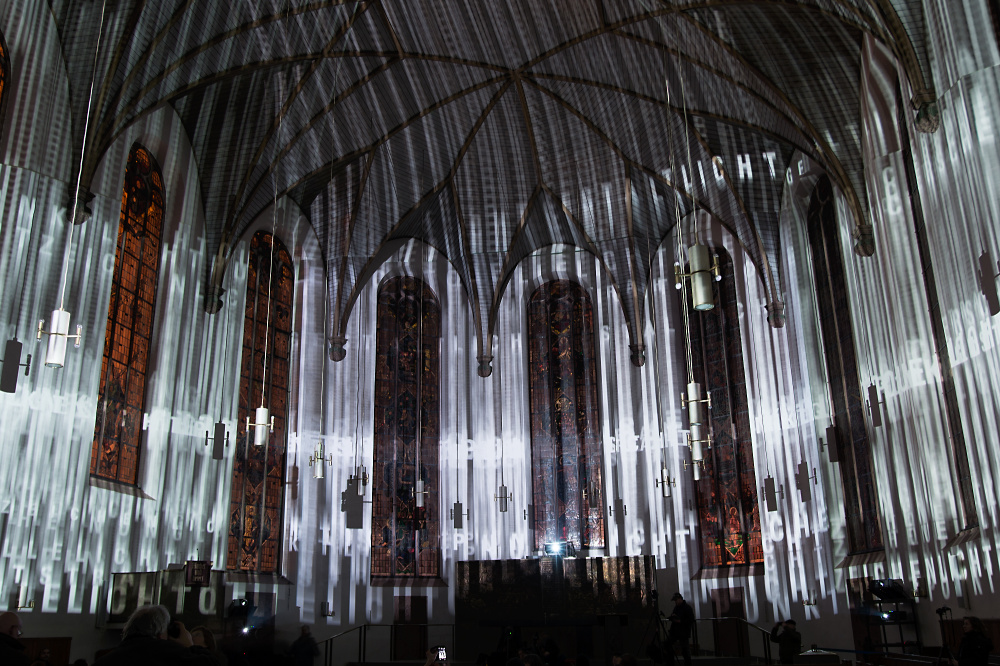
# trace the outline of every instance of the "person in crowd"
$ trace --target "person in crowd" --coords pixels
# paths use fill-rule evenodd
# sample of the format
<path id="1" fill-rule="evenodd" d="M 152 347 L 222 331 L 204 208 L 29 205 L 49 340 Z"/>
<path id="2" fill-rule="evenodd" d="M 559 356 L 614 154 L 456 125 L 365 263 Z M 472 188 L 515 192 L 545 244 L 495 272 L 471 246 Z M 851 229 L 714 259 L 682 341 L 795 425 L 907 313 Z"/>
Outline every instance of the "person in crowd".
<path id="1" fill-rule="evenodd" d="M 202 625 L 190 629 L 192 639 L 192 651 L 198 654 L 206 654 L 215 659 L 219 666 L 226 666 L 228 662 L 227 658 L 219 649 L 214 634 L 206 627 Z"/>
<path id="2" fill-rule="evenodd" d="M 686 602 L 680 592 L 676 592 L 671 598 L 675 605 L 673 611 L 669 617 L 671 624 L 668 632 L 666 650 L 671 662 L 674 663 L 674 657 L 676 650 L 675 646 L 679 646 L 682 654 L 685 666 L 691 666 L 691 656 L 689 640 L 695 621 L 694 611 Z"/>
<path id="3" fill-rule="evenodd" d="M 963 621 L 963 628 L 964 632 L 957 655 L 957 659 L 950 659 L 951 666 L 987 666 L 989 655 L 994 647 L 986 632 L 985 626 L 979 617 L 972 616 L 964 616 Z"/>
<path id="4" fill-rule="evenodd" d="M 183 622 L 175 620 L 168 623 L 167 634 L 168 639 L 186 648 L 192 647 L 193 641 L 191 634 L 186 628 Z"/>
<path id="5" fill-rule="evenodd" d="M 801 652 L 801 636 L 796 628 L 796 621 L 787 618 L 784 622 L 776 624 L 772 630 L 770 636 L 770 640 L 778 644 L 779 662 L 783 664 L 793 664 L 796 656 Z"/>
<path id="6" fill-rule="evenodd" d="M 122 640 L 119 646 L 96 661 L 93 666 L 133 666 L 138 663 L 144 666 L 216 666 L 216 661 L 209 656 L 193 652 L 177 640 L 168 640 L 168 628 L 171 623 L 169 611 L 162 605 L 148 605 L 137 608 L 127 620 L 122 633 Z M 177 634 L 179 638 L 181 633 L 178 629 Z M 190 642 L 190 633 L 186 636 Z"/>
<path id="7" fill-rule="evenodd" d="M 312 636 L 308 625 L 301 626 L 301 635 L 291 645 L 290 649 L 296 666 L 310 666 L 313 664 L 315 657 L 319 655 L 319 649 L 315 640 Z"/>
<path id="8" fill-rule="evenodd" d="M 548 634 L 542 634 L 540 638 L 539 647 L 540 652 L 539 654 L 548 666 L 561 666 L 564 660 L 561 654 L 559 646 L 552 636 Z"/>
<path id="9" fill-rule="evenodd" d="M 25 646 L 18 640 L 23 632 L 19 616 L 12 612 L 2 612 L 0 616 L 0 664 L 15 666 L 28 666 L 30 661 L 25 653 Z"/>

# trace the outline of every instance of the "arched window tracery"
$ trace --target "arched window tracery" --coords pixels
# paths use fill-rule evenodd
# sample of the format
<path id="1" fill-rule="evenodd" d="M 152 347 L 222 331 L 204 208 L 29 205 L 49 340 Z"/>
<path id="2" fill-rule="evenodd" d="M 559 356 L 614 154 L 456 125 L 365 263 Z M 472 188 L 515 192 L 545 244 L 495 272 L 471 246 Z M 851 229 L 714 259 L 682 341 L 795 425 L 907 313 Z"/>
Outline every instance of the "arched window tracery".
<path id="1" fill-rule="evenodd" d="M 567 540 L 577 548 L 597 549 L 605 547 L 600 419 L 597 385 L 598 380 L 592 305 L 589 296 L 581 286 L 568 280 L 555 280 L 542 285 L 530 296 L 528 318 L 531 451 L 532 459 L 532 501 L 535 549 L 542 549 L 547 542 Z"/>
<path id="2" fill-rule="evenodd" d="M 718 249 L 721 281 L 713 283 L 716 307 L 708 311 L 690 312 L 690 332 L 694 377 L 711 396 L 712 404 L 709 413 L 712 445 L 704 451 L 704 470 L 695 485 L 702 563 L 703 567 L 752 565 L 763 562 L 761 527 L 749 416 L 749 412 L 733 263 L 727 251 Z"/>
<path id="3" fill-rule="evenodd" d="M 400 276 L 387 279 L 378 290 L 375 378 L 374 432 L 375 436 L 373 483 L 371 577 L 436 577 L 440 575 L 440 558 L 438 506 L 439 490 L 439 407 L 441 314 L 437 299 L 428 286 L 416 278 Z"/>
<path id="4" fill-rule="evenodd" d="M 284 482 L 294 279 L 294 268 L 287 248 L 269 232 L 259 230 L 251 239 L 240 375 L 239 404 L 227 551 L 227 569 L 259 573 L 278 573 L 284 503 Z M 262 404 L 269 409 L 275 423 L 266 443 L 256 443 L 254 428 L 247 432 L 247 416 L 253 421 L 256 408 Z"/>
<path id="5" fill-rule="evenodd" d="M 151 153 L 136 143 L 132 148 L 126 167 L 110 300 L 106 328 L 90 473 L 96 479 L 132 485 L 138 484 L 141 433 L 150 345 L 152 334 L 161 245 L 162 222 L 164 209 L 163 182 L 159 167 Z"/>

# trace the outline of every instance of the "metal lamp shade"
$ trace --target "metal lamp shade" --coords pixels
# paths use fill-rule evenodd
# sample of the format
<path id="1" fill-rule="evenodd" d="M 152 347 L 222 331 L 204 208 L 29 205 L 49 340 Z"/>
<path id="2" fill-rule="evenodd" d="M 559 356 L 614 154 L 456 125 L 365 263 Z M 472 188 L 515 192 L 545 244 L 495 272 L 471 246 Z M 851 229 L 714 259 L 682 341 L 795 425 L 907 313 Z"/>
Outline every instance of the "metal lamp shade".
<path id="1" fill-rule="evenodd" d="M 704 423 L 703 398 L 700 382 L 692 382 L 687 385 L 687 404 L 689 416 L 689 420 L 691 427 L 700 426 Z"/>
<path id="2" fill-rule="evenodd" d="M 52 312 L 50 322 L 50 333 L 48 337 L 45 361 L 45 366 L 53 368 L 60 368 L 64 366 L 68 341 L 70 322 L 70 313 L 60 308 Z"/>
<path id="3" fill-rule="evenodd" d="M 323 479 L 325 476 L 325 472 L 324 468 L 325 464 L 325 454 L 323 442 L 319 441 L 316 445 L 313 464 L 313 474 L 315 479 Z"/>
<path id="4" fill-rule="evenodd" d="M 257 408 L 255 414 L 255 421 L 254 444 L 258 446 L 263 446 L 269 441 L 269 408 L 261 406 Z"/>
<path id="5" fill-rule="evenodd" d="M 698 311 L 712 310 L 715 306 L 713 290 L 710 255 L 708 246 L 701 244 L 695 244 L 688 249 L 691 277 L 691 291 L 693 308 Z"/>

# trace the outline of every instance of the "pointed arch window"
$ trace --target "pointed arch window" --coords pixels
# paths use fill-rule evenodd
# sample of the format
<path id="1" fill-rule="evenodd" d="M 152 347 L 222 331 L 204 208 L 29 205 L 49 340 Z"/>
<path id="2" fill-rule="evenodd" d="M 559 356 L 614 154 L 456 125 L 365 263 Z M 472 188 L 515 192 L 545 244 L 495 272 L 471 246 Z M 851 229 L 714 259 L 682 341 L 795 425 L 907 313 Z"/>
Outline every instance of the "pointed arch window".
<path id="1" fill-rule="evenodd" d="M 227 570 L 274 574 L 278 572 L 284 503 L 284 482 L 294 277 L 294 271 L 290 255 L 283 243 L 268 232 L 258 231 L 251 239 L 240 376 L 239 407 L 227 547 Z M 247 432 L 247 417 L 255 418 L 254 410 L 262 404 L 269 409 L 275 425 L 266 442 L 255 442 L 254 428 Z"/>
<path id="2" fill-rule="evenodd" d="M 564 279 L 542 284 L 530 297 L 528 318 L 532 492 L 535 549 L 542 549 L 547 542 L 564 540 L 572 542 L 577 549 L 605 548 L 600 432 L 593 312 L 590 297 L 580 285 Z"/>
<path id="3" fill-rule="evenodd" d="M 374 425 L 375 441 L 373 484 L 371 577 L 436 577 L 440 575 L 439 519 L 439 407 L 441 315 L 438 301 L 430 288 L 417 278 L 401 276 L 387 279 L 378 290 L 376 349 Z"/>
<path id="4" fill-rule="evenodd" d="M 690 332 L 694 377 L 711 394 L 712 406 L 709 411 L 712 445 L 704 451 L 705 469 L 695 487 L 699 525 L 702 567 L 743 566 L 763 563 L 760 516 L 749 417 L 749 412 L 733 263 L 726 250 L 718 249 L 721 281 L 713 283 L 716 307 L 710 310 L 690 313 Z"/>
<path id="5" fill-rule="evenodd" d="M 830 444 L 837 447 L 843 489 L 849 549 L 852 554 L 883 549 L 876 484 L 864 412 L 843 260 L 841 256 L 833 189 L 829 177 L 823 176 L 816 184 L 808 212 L 808 230 L 816 285 L 820 327 L 826 364 L 837 442 Z"/>
<path id="6" fill-rule="evenodd" d="M 151 153 L 139 144 L 134 144 L 126 166 L 110 300 L 109 304 L 90 469 L 92 478 L 137 486 L 140 454 L 140 440 L 144 409 L 149 352 L 152 334 L 161 247 L 161 237 L 164 206 L 163 183 L 159 167 Z"/>

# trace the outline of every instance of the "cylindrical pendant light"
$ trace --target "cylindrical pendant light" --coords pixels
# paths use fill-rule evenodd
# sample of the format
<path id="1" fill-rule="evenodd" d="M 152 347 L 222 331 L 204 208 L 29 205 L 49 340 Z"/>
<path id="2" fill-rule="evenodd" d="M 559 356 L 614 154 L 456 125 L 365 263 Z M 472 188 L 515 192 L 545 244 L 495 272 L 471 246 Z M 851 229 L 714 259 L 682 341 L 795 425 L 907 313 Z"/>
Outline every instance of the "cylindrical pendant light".
<path id="1" fill-rule="evenodd" d="M 701 386 L 699 382 L 690 382 L 687 386 L 687 404 L 689 416 L 689 421 L 691 426 L 701 426 L 704 422 L 703 399 L 701 390 Z"/>
<path id="2" fill-rule="evenodd" d="M 269 441 L 269 433 L 273 426 L 273 423 L 269 423 L 269 409 L 263 405 L 255 409 L 254 438 L 254 444 L 257 446 L 263 446 Z"/>
<path id="3" fill-rule="evenodd" d="M 52 311 L 50 322 L 50 334 L 48 340 L 45 362 L 46 367 L 59 368 L 64 366 L 67 347 L 70 322 L 70 313 L 60 308 Z"/>
<path id="4" fill-rule="evenodd" d="M 424 482 L 422 479 L 418 479 L 415 484 L 415 491 L 414 491 L 416 503 L 416 508 L 424 508 L 424 497 L 425 493 L 424 488 Z"/>
<path id="5" fill-rule="evenodd" d="M 315 479 L 321 479 L 325 477 L 324 467 L 325 463 L 324 454 L 324 448 L 323 441 L 321 440 L 317 442 L 313 462 L 313 474 Z"/>
<path id="6" fill-rule="evenodd" d="M 692 461 L 697 462 L 703 460 L 703 450 L 702 445 L 703 437 L 703 430 L 701 425 L 692 425 L 690 431 L 690 438 Z"/>
<path id="7" fill-rule="evenodd" d="M 697 243 L 688 248 L 689 267 L 691 276 L 691 288 L 693 308 L 698 311 L 710 310 L 715 307 L 712 280 L 712 267 L 708 245 Z"/>
<path id="8" fill-rule="evenodd" d="M 670 486 L 674 485 L 674 481 L 670 478 L 668 469 L 665 464 L 661 464 L 659 484 L 661 488 L 662 496 L 668 499 L 671 495 Z"/>
<path id="9" fill-rule="evenodd" d="M 502 482 L 498 489 L 498 493 L 495 497 L 495 499 L 498 503 L 500 512 L 508 512 L 508 503 L 512 496 L 505 485 Z"/>

